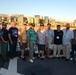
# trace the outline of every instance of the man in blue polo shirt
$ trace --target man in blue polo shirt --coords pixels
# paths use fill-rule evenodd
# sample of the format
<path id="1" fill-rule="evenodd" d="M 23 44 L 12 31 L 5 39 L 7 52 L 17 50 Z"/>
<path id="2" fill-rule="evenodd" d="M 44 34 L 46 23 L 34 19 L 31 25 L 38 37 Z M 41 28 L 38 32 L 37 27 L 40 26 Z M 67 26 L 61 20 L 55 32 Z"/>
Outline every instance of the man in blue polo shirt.
<path id="1" fill-rule="evenodd" d="M 9 49 L 10 55 L 10 56 L 12 59 L 15 55 L 17 43 L 18 35 L 18 29 L 16 27 L 16 23 L 14 22 L 11 23 L 12 26 L 9 30 L 9 43 L 10 51 Z"/>
<path id="2" fill-rule="evenodd" d="M 66 56 L 66 61 L 69 61 L 70 57 L 71 44 L 73 37 L 74 39 L 74 34 L 72 30 L 70 28 L 70 24 L 68 23 L 67 22 L 66 27 L 67 28 L 63 29 L 63 54 L 65 58 Z"/>

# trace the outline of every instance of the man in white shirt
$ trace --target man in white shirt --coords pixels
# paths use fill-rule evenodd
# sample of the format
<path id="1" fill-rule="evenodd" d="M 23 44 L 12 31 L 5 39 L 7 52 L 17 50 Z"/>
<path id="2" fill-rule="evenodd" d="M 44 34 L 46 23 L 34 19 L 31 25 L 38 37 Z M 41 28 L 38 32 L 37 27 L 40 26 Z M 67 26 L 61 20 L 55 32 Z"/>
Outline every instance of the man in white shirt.
<path id="1" fill-rule="evenodd" d="M 71 44 L 71 41 L 74 37 L 73 31 L 71 30 L 70 29 L 70 24 L 68 23 L 67 22 L 66 27 L 67 28 L 63 29 L 63 54 L 65 58 L 66 56 L 66 61 L 69 61 L 70 57 Z"/>

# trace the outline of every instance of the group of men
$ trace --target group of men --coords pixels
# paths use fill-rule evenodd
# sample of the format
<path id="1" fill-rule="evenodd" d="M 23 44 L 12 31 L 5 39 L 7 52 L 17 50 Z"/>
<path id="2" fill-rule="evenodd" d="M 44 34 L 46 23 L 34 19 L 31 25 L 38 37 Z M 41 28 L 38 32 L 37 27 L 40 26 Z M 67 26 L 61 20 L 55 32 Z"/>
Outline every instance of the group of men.
<path id="1" fill-rule="evenodd" d="M 75 49 L 76 45 L 76 30 L 71 30 L 70 28 L 70 24 L 68 23 L 66 24 L 66 28 L 61 30 L 61 26 L 59 25 L 57 25 L 57 29 L 53 30 L 52 28 L 51 30 L 51 24 L 49 23 L 47 24 L 47 28 L 45 28 L 44 24 L 40 24 L 40 26 L 38 30 L 37 29 L 37 33 L 34 28 L 35 28 L 35 24 L 33 23 L 30 24 L 30 27 L 27 31 L 27 23 L 25 22 L 21 23 L 23 24 L 21 25 L 17 28 L 16 29 L 16 24 L 17 23 L 13 22 L 10 24 L 12 25 L 11 28 L 10 27 L 8 31 L 7 29 L 7 27 L 6 23 L 2 23 L 2 29 L 0 31 L 1 47 L 1 54 L 5 60 L 7 59 L 8 45 L 9 43 L 9 49 L 10 57 L 13 58 L 15 56 L 17 43 L 18 41 L 20 46 L 21 52 L 21 58 L 24 62 L 26 60 L 25 55 L 25 50 L 28 46 L 30 48 L 29 53 L 29 61 L 33 63 L 34 61 L 33 62 L 34 49 L 34 45 L 37 45 L 38 49 L 38 58 L 41 58 L 43 61 L 44 57 L 44 53 L 46 50 L 46 58 L 50 59 L 50 53 L 52 49 L 53 46 L 53 58 L 60 58 L 61 50 L 63 51 L 63 56 L 67 62 L 68 61 L 71 59 L 72 61 L 74 58 L 74 52 L 76 48 Z M 70 53 L 71 50 L 71 55 Z"/>
<path id="2" fill-rule="evenodd" d="M 0 31 L 0 35 L 1 49 L 1 54 L 3 58 L 3 60 L 7 60 L 7 54 L 9 49 L 10 58 L 13 58 L 15 56 L 17 43 L 18 35 L 18 29 L 14 26 L 16 26 L 16 23 L 14 22 L 11 23 L 11 27 L 10 27 L 8 31 L 7 29 L 7 24 L 3 22 L 2 23 L 2 29 Z M 8 46 L 9 44 L 9 48 Z"/>

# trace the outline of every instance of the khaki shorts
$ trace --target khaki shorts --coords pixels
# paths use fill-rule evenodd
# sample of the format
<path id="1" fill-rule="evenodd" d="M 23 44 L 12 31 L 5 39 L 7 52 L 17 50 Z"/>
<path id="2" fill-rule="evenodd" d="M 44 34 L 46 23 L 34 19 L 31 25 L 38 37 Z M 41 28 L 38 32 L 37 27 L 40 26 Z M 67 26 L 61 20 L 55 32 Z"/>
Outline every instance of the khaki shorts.
<path id="1" fill-rule="evenodd" d="M 22 43 L 22 45 L 20 45 L 20 49 L 22 49 L 22 50 L 26 48 L 27 48 L 27 43 Z"/>

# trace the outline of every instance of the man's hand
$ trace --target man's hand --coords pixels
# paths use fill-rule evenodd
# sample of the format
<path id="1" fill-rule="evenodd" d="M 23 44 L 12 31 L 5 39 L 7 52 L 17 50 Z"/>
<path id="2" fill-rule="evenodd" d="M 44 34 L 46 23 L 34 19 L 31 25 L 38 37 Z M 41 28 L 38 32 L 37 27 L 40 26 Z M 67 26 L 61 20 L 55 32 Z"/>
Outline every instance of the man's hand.
<path id="1" fill-rule="evenodd" d="M 30 43 L 27 43 L 27 46 L 30 46 Z"/>
<path id="2" fill-rule="evenodd" d="M 50 43 L 53 44 L 53 41 Z"/>
<path id="3" fill-rule="evenodd" d="M 22 45 L 22 42 L 20 42 L 20 45 Z"/>
<path id="4" fill-rule="evenodd" d="M 13 44 L 13 41 L 11 39 L 10 43 Z"/>
<path id="5" fill-rule="evenodd" d="M 5 43 L 7 43 L 7 41 L 2 41 Z"/>

